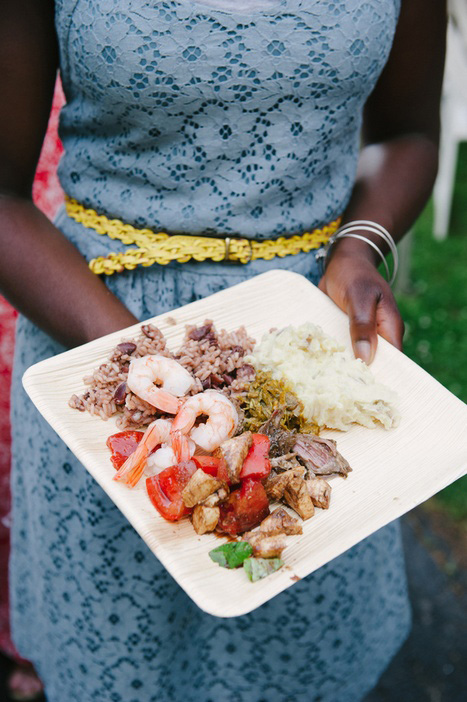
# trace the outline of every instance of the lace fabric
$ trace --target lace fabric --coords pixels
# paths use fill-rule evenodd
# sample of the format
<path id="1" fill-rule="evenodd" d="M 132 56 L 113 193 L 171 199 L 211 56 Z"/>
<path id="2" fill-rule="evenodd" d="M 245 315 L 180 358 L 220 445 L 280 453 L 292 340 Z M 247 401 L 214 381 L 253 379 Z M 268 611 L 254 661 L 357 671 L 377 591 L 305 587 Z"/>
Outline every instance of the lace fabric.
<path id="1" fill-rule="evenodd" d="M 187 0 L 173 1 L 60 0 L 57 4 L 57 28 L 61 46 L 62 74 L 67 100 L 61 119 L 61 135 L 65 149 L 59 173 L 64 190 L 81 203 L 132 224 L 176 232 L 240 233 L 245 236 L 263 238 L 308 230 L 337 218 L 350 196 L 357 161 L 362 106 L 382 69 L 390 49 L 400 0 L 310 0 L 278 0 L 266 8 L 222 9 Z M 233 0 L 218 0 L 228 8 Z"/>

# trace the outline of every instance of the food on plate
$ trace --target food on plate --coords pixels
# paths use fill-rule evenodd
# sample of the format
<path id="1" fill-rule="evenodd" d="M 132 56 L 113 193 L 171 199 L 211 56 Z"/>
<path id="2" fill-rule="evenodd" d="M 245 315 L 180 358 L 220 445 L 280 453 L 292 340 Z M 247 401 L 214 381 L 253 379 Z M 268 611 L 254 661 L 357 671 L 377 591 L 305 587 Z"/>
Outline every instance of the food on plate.
<path id="1" fill-rule="evenodd" d="M 238 542 L 228 543 L 217 547 L 209 552 L 210 558 L 221 566 L 228 568 L 236 568 L 242 565 L 245 559 L 251 556 L 253 552 L 252 546 L 246 542 L 240 541 Z"/>
<path id="2" fill-rule="evenodd" d="M 242 482 L 240 487 L 231 491 L 226 500 L 219 504 L 220 514 L 217 526 L 217 530 L 232 536 L 236 536 L 257 526 L 270 513 L 269 504 L 269 500 L 265 490 L 261 482 L 253 479 L 247 479 Z"/>
<path id="3" fill-rule="evenodd" d="M 167 521 L 177 521 L 182 517 L 189 514 L 191 510 L 184 504 L 182 496 L 182 491 L 188 483 L 191 477 L 196 472 L 197 468 L 195 461 L 189 460 L 177 464 L 168 468 L 153 476 L 146 479 L 146 487 L 149 498 L 156 509 Z"/>
<path id="4" fill-rule="evenodd" d="M 280 425 L 283 429 L 308 433 L 312 432 L 317 433 L 320 428 L 314 423 L 309 421 L 303 414 L 303 404 L 283 378 L 276 379 L 268 372 L 260 370 L 255 373 L 253 368 L 253 378 L 249 384 L 247 390 L 240 399 L 241 406 L 245 413 L 245 428 L 257 433 L 261 425 L 268 420 L 276 407 L 280 405 L 283 409 L 280 419 Z"/>
<path id="5" fill-rule="evenodd" d="M 282 508 L 278 508 L 261 522 L 258 530 L 244 533 L 241 541 L 225 544 L 210 551 L 209 555 L 213 561 L 226 568 L 237 568 L 243 565 L 245 571 L 252 582 L 263 578 L 282 567 L 283 561 L 279 558 L 286 545 L 286 536 L 301 534 L 302 528 L 298 520 L 290 515 Z"/>
<path id="6" fill-rule="evenodd" d="M 182 499 L 186 507 L 193 507 L 204 502 L 204 500 L 214 493 L 216 493 L 223 485 L 222 481 L 206 473 L 199 467 L 192 476 L 187 484 L 181 492 Z"/>
<path id="7" fill-rule="evenodd" d="M 106 444 L 111 452 L 111 461 L 115 469 L 119 469 L 124 464 L 128 457 L 134 453 L 143 436 L 143 432 L 137 431 L 123 431 L 108 437 Z"/>
<path id="8" fill-rule="evenodd" d="M 225 463 L 229 484 L 235 484 L 239 482 L 241 472 L 247 455 L 253 442 L 253 437 L 249 430 L 240 435 L 223 442 L 215 451 L 214 456 Z"/>
<path id="9" fill-rule="evenodd" d="M 398 422 L 391 392 L 375 382 L 365 364 L 345 357 L 342 347 L 311 324 L 269 333 L 256 350 L 244 327 L 234 332 L 217 331 L 209 319 L 202 326 L 187 326 L 182 346 L 171 354 L 160 331 L 151 325 L 143 325 L 138 339 L 120 342 L 107 361 L 85 381 L 89 389 L 80 397 L 74 395 L 69 402 L 73 408 L 97 414 L 103 418 L 116 414 L 119 427 L 132 427 L 113 435 L 107 441 L 115 471 L 113 479 L 132 489 L 144 478 L 149 500 L 164 519 L 173 522 L 189 516 L 196 533 L 228 535 L 233 542 L 210 551 L 211 559 L 227 568 L 242 567 L 253 582 L 282 567 L 281 557 L 290 536 L 302 534 L 302 522 L 310 519 L 317 509 L 329 509 L 331 494 L 330 477 L 346 477 L 352 468 L 337 449 L 336 441 L 318 436 L 320 426 L 348 428 L 353 421 L 374 427 L 378 421 L 387 428 Z"/>
<path id="10" fill-rule="evenodd" d="M 239 416 L 234 403 L 221 393 L 211 389 L 187 398 L 173 420 L 172 433 L 179 431 L 183 434 L 187 434 L 194 441 L 197 446 L 206 451 L 212 451 L 233 435 L 239 423 Z M 205 418 L 196 425 L 198 417 Z"/>
<path id="11" fill-rule="evenodd" d="M 100 365 L 92 374 L 84 378 L 86 389 L 81 395 L 75 394 L 69 399 L 69 406 L 82 412 L 86 411 L 105 420 L 115 415 L 119 429 L 134 429 L 145 428 L 154 420 L 165 415 L 127 388 L 128 372 L 131 360 L 153 354 L 174 359 L 191 374 L 194 383 L 188 394 L 196 394 L 208 388 L 220 390 L 228 396 L 242 396 L 249 382 L 256 375 L 253 366 L 245 362 L 245 356 L 251 352 L 255 343 L 243 327 L 231 332 L 216 330 L 211 320 L 206 320 L 202 326 L 187 326 L 184 339 L 180 347 L 173 353 L 168 349 L 166 340 L 160 330 L 151 324 L 141 325 L 141 331 L 136 338 L 119 343 L 110 354 L 108 360 Z"/>
<path id="12" fill-rule="evenodd" d="M 243 541 L 225 544 L 214 549 L 209 552 L 210 558 L 220 566 L 225 568 L 232 569 L 238 568 L 242 566 L 250 581 L 254 582 L 267 576 L 274 572 L 283 566 L 281 559 L 277 557 L 256 557 L 250 554 L 254 553 L 254 548 L 250 543 Z M 265 537 L 270 539 L 271 537 Z"/>
<path id="13" fill-rule="evenodd" d="M 331 493 L 331 487 L 327 481 L 318 477 L 314 477 L 306 480 L 306 486 L 314 506 L 323 509 L 327 509 L 329 508 Z"/>
<path id="14" fill-rule="evenodd" d="M 289 483 L 294 478 L 305 478 L 306 470 L 302 465 L 298 465 L 288 470 L 277 474 L 273 471 L 264 482 L 264 486 L 268 497 L 272 500 L 281 500 L 284 496 L 285 490 Z"/>
<path id="15" fill-rule="evenodd" d="M 284 489 L 283 498 L 303 520 L 307 520 L 314 515 L 314 506 L 307 488 L 306 481 L 302 478 L 304 477 L 293 475 L 287 483 Z"/>
<path id="16" fill-rule="evenodd" d="M 282 534 L 291 535 L 302 534 L 303 529 L 298 519 L 292 516 L 282 507 L 278 507 L 267 517 L 262 522 L 260 526 L 260 531 L 268 535 Z"/>
<path id="17" fill-rule="evenodd" d="M 195 532 L 201 535 L 215 530 L 220 516 L 220 510 L 218 506 L 209 506 L 205 504 L 199 504 L 194 507 L 192 514 L 192 522 Z"/>
<path id="18" fill-rule="evenodd" d="M 251 479 L 261 480 L 267 477 L 271 469 L 269 458 L 270 446 L 270 440 L 265 434 L 259 433 L 251 435 L 252 442 L 248 452 L 243 462 L 239 476 L 240 480 Z"/>
<path id="19" fill-rule="evenodd" d="M 351 470 L 350 465 L 337 450 L 337 444 L 335 440 L 321 437 L 311 434 L 299 434 L 282 429 L 280 423 L 283 408 L 278 408 L 273 413 L 268 421 L 260 427 L 260 432 L 269 437 L 270 443 L 271 466 L 277 471 L 290 469 L 303 463 L 310 475 L 341 475 L 345 478 Z"/>
<path id="20" fill-rule="evenodd" d="M 242 537 L 253 547 L 253 553 L 254 557 L 269 558 L 279 557 L 286 546 L 286 536 L 284 533 L 280 533 L 271 535 L 260 530 L 257 531 L 245 532 Z"/>
<path id="21" fill-rule="evenodd" d="M 345 478 L 351 470 L 350 465 L 337 450 L 337 445 L 335 440 L 331 439 L 326 439 L 322 437 L 310 436 L 301 434 L 297 435 L 293 450 L 307 468 L 310 474 L 321 475 L 341 475 Z"/>
<path id="22" fill-rule="evenodd" d="M 303 414 L 306 419 L 320 427 L 348 430 L 354 422 L 370 428 L 380 425 L 387 429 L 395 427 L 399 420 L 399 414 L 395 408 L 396 396 L 390 389 L 376 381 L 371 371 L 363 361 L 354 358 L 336 340 L 325 334 L 319 326 L 309 323 L 295 327 L 291 326 L 265 334 L 251 355 L 245 359 L 259 371 L 269 372 L 275 380 L 283 379 L 303 404 Z"/>
<path id="23" fill-rule="evenodd" d="M 181 405 L 180 398 L 186 395 L 194 383 L 194 378 L 186 369 L 173 359 L 160 355 L 147 355 L 131 359 L 128 370 L 127 387 L 137 396 L 151 405 L 165 412 L 176 415 Z"/>
<path id="24" fill-rule="evenodd" d="M 283 566 L 282 560 L 278 558 L 258 558 L 250 557 L 243 562 L 244 569 L 250 581 L 255 582 L 273 573 Z"/>
<path id="25" fill-rule="evenodd" d="M 194 444 L 186 437 L 179 432 L 172 433 L 172 421 L 164 419 L 158 419 L 151 423 L 143 435 L 136 448 L 114 475 L 113 479 L 123 483 L 130 487 L 134 487 L 139 481 L 149 463 L 149 468 L 166 467 L 164 464 L 168 462 L 169 466 L 179 462 L 189 460 L 194 452 Z M 160 452 L 163 452 L 163 463 L 160 459 Z M 150 455 L 154 450 L 154 454 Z"/>

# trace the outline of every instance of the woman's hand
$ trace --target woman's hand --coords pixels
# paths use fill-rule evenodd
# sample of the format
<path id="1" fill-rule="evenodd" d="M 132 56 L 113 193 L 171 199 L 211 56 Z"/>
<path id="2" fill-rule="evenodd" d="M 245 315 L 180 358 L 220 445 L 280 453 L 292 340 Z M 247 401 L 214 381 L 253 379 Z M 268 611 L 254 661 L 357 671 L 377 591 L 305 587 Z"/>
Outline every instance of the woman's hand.
<path id="1" fill-rule="evenodd" d="M 377 345 L 377 334 L 379 334 L 397 348 L 402 349 L 404 325 L 390 287 L 377 270 L 368 246 L 349 240 L 340 240 L 331 250 L 325 273 L 319 284 L 319 288 L 329 296 L 349 316 L 351 340 L 355 356 L 369 364 L 373 360 Z"/>
<path id="2" fill-rule="evenodd" d="M 369 220 L 384 226 L 397 242 L 412 226 L 428 199 L 436 176 L 438 155 L 439 127 L 439 105 L 443 77 L 447 14 L 445 0 L 413 0 L 400 3 L 400 15 L 389 59 L 365 106 L 362 140 L 363 145 L 353 190 L 343 215 L 342 224 L 357 220 Z M 345 238 L 337 241 L 331 249 L 325 273 L 319 286 L 349 316 L 351 336 L 355 355 L 370 363 L 374 357 L 378 333 L 400 350 L 402 344 L 403 324 L 390 288 L 377 271 L 377 254 L 365 243 L 355 239 Z M 367 232 L 362 232 L 385 253 L 382 239 Z"/>

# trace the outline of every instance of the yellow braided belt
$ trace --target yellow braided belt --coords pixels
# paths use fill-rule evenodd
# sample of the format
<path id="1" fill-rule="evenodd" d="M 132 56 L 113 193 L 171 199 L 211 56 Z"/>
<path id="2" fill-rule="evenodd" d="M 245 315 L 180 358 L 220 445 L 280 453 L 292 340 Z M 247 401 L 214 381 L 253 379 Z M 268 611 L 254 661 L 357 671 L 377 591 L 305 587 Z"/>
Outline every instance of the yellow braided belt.
<path id="1" fill-rule="evenodd" d="M 108 275 L 125 270 L 132 270 L 139 266 L 150 266 L 155 263 L 165 265 L 173 261 L 183 263 L 193 259 L 197 261 L 204 261 L 208 259 L 218 262 L 225 261 L 244 264 L 257 259 L 271 260 L 276 256 L 282 257 L 310 251 L 319 247 L 326 243 L 339 227 L 340 218 L 322 227 L 300 235 L 260 241 L 232 237 L 220 238 L 192 235 L 172 235 L 162 232 L 154 232 L 149 229 L 138 229 L 117 219 L 110 219 L 92 209 L 88 209 L 70 197 L 65 196 L 65 205 L 68 216 L 87 228 L 91 228 L 99 234 L 106 235 L 127 245 L 136 244 L 138 248 L 128 249 L 122 253 L 113 253 L 93 259 L 89 263 L 89 268 L 96 274 L 104 274 Z"/>

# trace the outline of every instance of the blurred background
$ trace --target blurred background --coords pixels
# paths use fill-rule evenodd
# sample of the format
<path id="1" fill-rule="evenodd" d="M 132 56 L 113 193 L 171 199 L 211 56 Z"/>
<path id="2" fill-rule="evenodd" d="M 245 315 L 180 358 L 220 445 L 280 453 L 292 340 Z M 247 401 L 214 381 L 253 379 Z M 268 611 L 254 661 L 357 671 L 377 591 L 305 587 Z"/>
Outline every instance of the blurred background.
<path id="1" fill-rule="evenodd" d="M 448 46 L 442 104 L 442 131 L 439 172 L 432 199 L 414 227 L 400 246 L 401 270 L 396 285 L 396 296 L 406 327 L 404 341 L 404 352 L 460 399 L 467 403 L 467 0 L 450 0 L 451 19 L 448 34 Z M 462 702 L 467 700 L 467 475 L 404 517 L 402 521 L 407 567 L 413 610 L 413 627 L 410 637 L 366 702 Z M 433 436 L 433 441 L 443 441 L 443 436 Z"/>
<path id="2" fill-rule="evenodd" d="M 439 174 L 433 197 L 414 227 L 400 246 L 401 267 L 396 286 L 397 301 L 406 324 L 405 353 L 460 399 L 467 403 L 467 0 L 452 0 L 447 61 L 442 110 L 443 130 Z M 467 475 L 406 516 L 402 519 L 410 591 L 413 607 L 413 628 L 410 637 L 366 702 L 465 702 L 467 694 Z M 14 656 L 8 645 L 5 553 L 8 549 L 9 387 L 14 338 L 14 311 L 0 297 L 0 649 Z M 52 218 L 63 199 L 55 172 L 61 148 L 57 135 L 58 113 L 64 97 L 58 84 L 48 133 L 34 185 L 34 196 L 37 204 Z M 8 700 L 4 680 L 11 669 L 11 662 L 0 656 L 0 700 Z M 443 436 L 434 436 L 432 441 L 443 441 Z"/>

